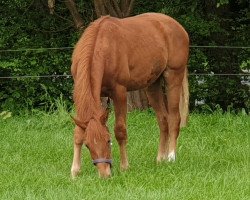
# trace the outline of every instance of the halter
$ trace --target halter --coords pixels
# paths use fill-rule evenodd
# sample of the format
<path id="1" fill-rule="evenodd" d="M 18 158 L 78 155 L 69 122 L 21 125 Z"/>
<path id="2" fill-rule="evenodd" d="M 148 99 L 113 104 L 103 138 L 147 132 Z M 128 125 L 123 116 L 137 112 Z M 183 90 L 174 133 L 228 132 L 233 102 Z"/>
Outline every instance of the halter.
<path id="1" fill-rule="evenodd" d="M 106 163 L 110 164 L 110 167 L 112 167 L 112 159 L 99 158 L 99 159 L 92 160 L 93 164 L 95 165 L 101 163 Z"/>

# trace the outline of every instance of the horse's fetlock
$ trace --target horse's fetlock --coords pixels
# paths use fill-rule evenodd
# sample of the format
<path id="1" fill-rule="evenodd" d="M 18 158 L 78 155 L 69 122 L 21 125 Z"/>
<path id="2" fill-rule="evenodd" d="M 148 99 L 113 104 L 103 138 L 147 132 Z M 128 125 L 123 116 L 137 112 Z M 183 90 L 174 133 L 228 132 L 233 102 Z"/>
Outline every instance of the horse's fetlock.
<path id="1" fill-rule="evenodd" d="M 71 177 L 74 178 L 78 175 L 80 171 L 80 167 L 72 167 L 71 170 Z"/>

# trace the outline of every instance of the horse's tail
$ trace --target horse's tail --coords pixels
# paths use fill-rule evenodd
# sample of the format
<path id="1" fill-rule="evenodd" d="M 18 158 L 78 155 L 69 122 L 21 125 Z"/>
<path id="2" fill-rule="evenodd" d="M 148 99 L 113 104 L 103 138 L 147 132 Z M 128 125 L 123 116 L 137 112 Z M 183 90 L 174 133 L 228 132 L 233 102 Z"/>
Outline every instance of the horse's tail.
<path id="1" fill-rule="evenodd" d="M 188 70 L 186 65 L 185 69 L 184 76 L 182 84 L 182 88 L 181 93 L 179 107 L 181 119 L 180 125 L 181 127 L 185 127 L 187 125 L 189 112 L 189 92 L 188 75 Z"/>

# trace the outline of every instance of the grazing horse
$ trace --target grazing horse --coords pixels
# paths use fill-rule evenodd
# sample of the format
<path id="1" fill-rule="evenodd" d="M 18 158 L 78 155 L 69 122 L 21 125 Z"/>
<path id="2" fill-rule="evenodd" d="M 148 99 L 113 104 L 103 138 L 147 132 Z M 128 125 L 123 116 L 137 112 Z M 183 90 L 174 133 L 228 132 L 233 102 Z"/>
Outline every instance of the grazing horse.
<path id="1" fill-rule="evenodd" d="M 111 159 L 110 134 L 106 125 L 108 117 L 108 112 L 102 107 L 101 100 L 101 96 L 107 96 L 113 100 L 115 115 L 115 125 L 114 132 L 120 148 L 120 167 L 124 170 L 129 167 L 126 148 L 127 140 L 126 115 L 127 115 L 127 91 L 139 90 L 145 88 L 149 102 L 155 112 L 160 130 L 160 138 L 157 159 L 158 162 L 165 160 L 172 161 L 176 160 L 176 151 L 177 139 L 179 134 L 180 126 L 185 125 L 188 117 L 188 104 L 189 98 L 187 72 L 187 66 L 189 51 L 189 39 L 188 35 L 182 26 L 176 21 L 170 17 L 163 14 L 151 13 L 147 13 L 136 16 L 122 19 L 106 16 L 102 17 L 91 23 L 77 43 L 73 53 L 71 70 L 74 81 L 74 89 L 73 96 L 76 109 L 76 116 L 73 118 L 76 125 L 74 133 L 74 153 L 71 174 L 73 178 L 79 173 L 81 164 L 81 148 L 84 143 L 89 150 L 93 163 L 97 167 L 100 177 L 110 177 L 112 161 Z"/>

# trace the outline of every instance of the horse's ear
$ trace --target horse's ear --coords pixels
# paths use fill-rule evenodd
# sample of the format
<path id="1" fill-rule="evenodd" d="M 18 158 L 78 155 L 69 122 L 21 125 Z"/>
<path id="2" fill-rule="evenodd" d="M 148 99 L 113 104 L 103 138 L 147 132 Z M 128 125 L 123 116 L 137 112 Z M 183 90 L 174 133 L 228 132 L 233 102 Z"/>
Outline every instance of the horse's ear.
<path id="1" fill-rule="evenodd" d="M 82 122 L 78 119 L 73 117 L 72 115 L 71 117 L 77 126 L 83 129 L 84 130 L 85 130 L 87 126 L 86 123 Z"/>
<path id="2" fill-rule="evenodd" d="M 110 112 L 108 107 L 103 113 L 100 118 L 100 120 L 103 125 L 106 125 L 107 119 L 108 121 L 109 112 Z"/>

